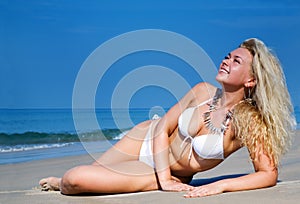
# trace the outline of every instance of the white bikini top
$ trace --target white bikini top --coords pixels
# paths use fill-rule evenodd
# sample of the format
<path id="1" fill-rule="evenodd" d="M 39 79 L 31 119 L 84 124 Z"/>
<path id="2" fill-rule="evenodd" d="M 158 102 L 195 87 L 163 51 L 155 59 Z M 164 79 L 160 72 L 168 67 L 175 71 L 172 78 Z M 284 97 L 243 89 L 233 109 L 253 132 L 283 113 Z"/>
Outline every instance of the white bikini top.
<path id="1" fill-rule="evenodd" d="M 182 143 L 180 147 L 182 148 L 183 145 L 186 140 L 190 139 L 191 141 L 191 145 L 189 155 L 189 157 L 187 158 L 191 159 L 193 149 L 197 154 L 198 156 L 204 159 L 224 159 L 223 140 L 223 133 L 219 134 L 210 134 L 191 136 L 189 133 L 189 125 L 195 109 L 211 101 L 213 99 L 208 99 L 210 100 L 205 101 L 198 105 L 193 107 L 190 107 L 183 111 L 178 119 L 178 129 L 179 131 L 185 138 Z"/>

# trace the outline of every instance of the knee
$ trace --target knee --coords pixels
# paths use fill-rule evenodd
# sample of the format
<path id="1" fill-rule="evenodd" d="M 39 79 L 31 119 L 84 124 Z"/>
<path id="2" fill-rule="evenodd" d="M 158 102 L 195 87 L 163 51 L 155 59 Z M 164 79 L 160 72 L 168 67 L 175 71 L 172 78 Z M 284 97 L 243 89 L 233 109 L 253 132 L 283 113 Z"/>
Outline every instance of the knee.
<path id="1" fill-rule="evenodd" d="M 86 166 L 80 166 L 72 169 L 71 169 L 65 173 L 61 180 L 61 184 L 60 185 L 61 189 L 60 189 L 62 194 L 68 195 L 72 195 L 80 193 L 83 193 L 83 189 L 81 188 L 83 180 L 82 180 L 85 167 Z"/>

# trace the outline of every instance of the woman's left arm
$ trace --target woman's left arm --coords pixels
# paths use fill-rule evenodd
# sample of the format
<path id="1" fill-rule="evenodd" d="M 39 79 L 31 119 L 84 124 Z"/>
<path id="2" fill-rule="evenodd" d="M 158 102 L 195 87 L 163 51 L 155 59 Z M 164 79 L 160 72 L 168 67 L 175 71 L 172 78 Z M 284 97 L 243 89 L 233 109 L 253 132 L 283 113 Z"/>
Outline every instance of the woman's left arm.
<path id="1" fill-rule="evenodd" d="M 268 155 L 266 155 L 262 150 L 257 152 L 256 151 L 256 155 L 252 157 L 255 173 L 250 174 L 236 178 L 226 179 L 222 180 L 206 185 L 197 187 L 193 190 L 187 193 L 184 197 L 198 197 L 211 195 L 218 194 L 225 192 L 248 190 L 256 189 L 274 186 L 276 185 L 278 176 L 278 172 L 277 168 L 271 160 Z"/>

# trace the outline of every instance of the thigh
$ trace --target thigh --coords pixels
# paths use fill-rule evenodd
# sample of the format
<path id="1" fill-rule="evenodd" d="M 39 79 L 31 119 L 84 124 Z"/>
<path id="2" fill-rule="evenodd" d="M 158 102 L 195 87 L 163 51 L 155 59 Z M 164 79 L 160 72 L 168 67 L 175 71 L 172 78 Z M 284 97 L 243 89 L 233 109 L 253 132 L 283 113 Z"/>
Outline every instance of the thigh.
<path id="1" fill-rule="evenodd" d="M 72 193 L 121 193 L 142 191 L 157 190 L 158 186 L 156 177 L 155 173 L 153 169 L 147 165 L 141 162 L 137 161 L 129 161 L 116 164 L 103 166 L 97 165 L 82 166 L 76 167 L 68 171 L 64 176 L 62 180 L 65 181 L 72 181 L 76 187 L 76 191 Z"/>
<path id="2" fill-rule="evenodd" d="M 118 142 L 108 150 L 98 159 L 94 162 L 94 165 L 114 164 L 126 161 L 135 161 L 139 159 L 139 155 L 142 144 L 147 133 L 149 129 L 150 125 L 152 121 L 146 121 L 139 124 L 133 128 Z"/>

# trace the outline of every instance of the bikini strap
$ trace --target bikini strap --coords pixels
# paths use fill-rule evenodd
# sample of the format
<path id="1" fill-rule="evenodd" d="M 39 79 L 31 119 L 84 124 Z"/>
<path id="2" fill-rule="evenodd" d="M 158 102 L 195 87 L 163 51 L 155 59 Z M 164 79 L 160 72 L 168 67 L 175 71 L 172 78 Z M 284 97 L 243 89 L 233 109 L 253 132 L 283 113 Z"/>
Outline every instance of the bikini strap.
<path id="1" fill-rule="evenodd" d="M 211 101 L 212 101 L 213 98 L 211 98 L 202 102 L 196 106 L 195 105 L 195 109 L 197 107 L 199 107 L 208 103 Z"/>

